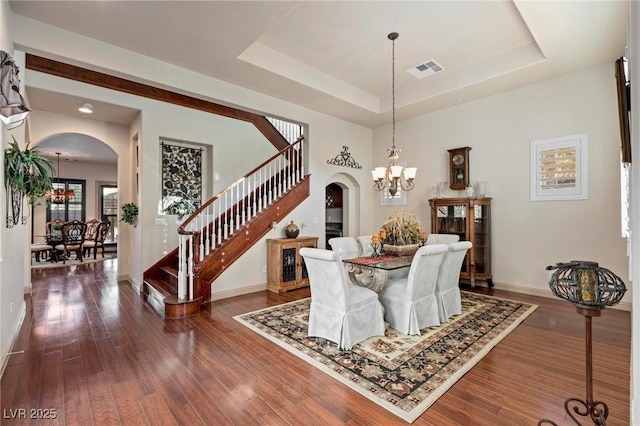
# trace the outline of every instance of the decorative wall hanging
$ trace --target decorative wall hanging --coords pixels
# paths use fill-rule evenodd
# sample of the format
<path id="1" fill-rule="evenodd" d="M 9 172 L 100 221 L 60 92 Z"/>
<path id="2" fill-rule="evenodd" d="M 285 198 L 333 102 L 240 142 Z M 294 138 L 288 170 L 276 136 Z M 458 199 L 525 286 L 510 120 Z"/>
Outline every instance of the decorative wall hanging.
<path id="1" fill-rule="evenodd" d="M 26 101 L 19 92 L 20 81 L 18 76 L 19 70 L 15 62 L 8 53 L 4 51 L 0 51 L 0 120 L 6 124 L 7 131 L 19 126 L 23 123 L 31 109 Z"/>
<path id="2" fill-rule="evenodd" d="M 343 151 L 332 159 L 326 161 L 329 164 L 340 166 L 349 167 L 358 169 L 362 169 L 362 166 L 358 163 L 355 160 L 351 155 L 348 150 L 349 150 L 348 146 L 343 146 Z"/>
<path id="3" fill-rule="evenodd" d="M 161 142 L 162 152 L 162 205 L 163 209 L 178 200 L 187 200 L 197 208 L 202 204 L 202 148 L 195 148 L 182 145 L 175 145 Z"/>

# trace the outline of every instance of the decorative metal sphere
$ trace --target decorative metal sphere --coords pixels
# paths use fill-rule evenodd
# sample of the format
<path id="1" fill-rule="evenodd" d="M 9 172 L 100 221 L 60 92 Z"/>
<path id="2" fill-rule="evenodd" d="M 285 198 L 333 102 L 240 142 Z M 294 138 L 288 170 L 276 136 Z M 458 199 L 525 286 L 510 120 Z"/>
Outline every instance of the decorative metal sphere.
<path id="1" fill-rule="evenodd" d="M 554 295 L 578 305 L 600 308 L 608 306 L 613 306 L 620 302 L 626 291 L 625 283 L 608 269 L 599 267 L 597 262 L 585 261 L 573 261 L 566 263 L 558 263 L 554 266 L 547 266 L 547 270 L 556 270 L 550 278 L 549 285 Z"/>

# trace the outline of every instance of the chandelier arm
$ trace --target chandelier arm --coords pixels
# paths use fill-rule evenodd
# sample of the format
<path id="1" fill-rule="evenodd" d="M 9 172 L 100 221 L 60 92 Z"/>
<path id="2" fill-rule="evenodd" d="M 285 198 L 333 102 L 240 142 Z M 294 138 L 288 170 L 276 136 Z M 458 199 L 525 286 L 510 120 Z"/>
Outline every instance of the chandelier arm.
<path id="1" fill-rule="evenodd" d="M 401 188 L 405 191 L 409 191 L 413 189 L 414 189 L 414 184 L 413 180 L 409 181 L 406 181 L 400 180 L 400 184 Z"/>
<path id="2" fill-rule="evenodd" d="M 385 189 L 386 185 L 386 180 L 382 179 L 381 180 L 375 181 L 374 182 L 374 189 L 378 191 L 381 191 Z"/>

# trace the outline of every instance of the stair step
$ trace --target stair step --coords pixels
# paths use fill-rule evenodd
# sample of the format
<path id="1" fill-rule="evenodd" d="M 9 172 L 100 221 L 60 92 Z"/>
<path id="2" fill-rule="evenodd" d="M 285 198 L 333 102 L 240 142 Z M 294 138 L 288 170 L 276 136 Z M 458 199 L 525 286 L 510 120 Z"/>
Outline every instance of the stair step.
<path id="1" fill-rule="evenodd" d="M 170 265 L 165 265 L 160 268 L 161 270 L 170 276 L 175 277 L 177 280 L 178 275 L 178 271 L 177 267 Z"/>
<path id="2" fill-rule="evenodd" d="M 173 285 L 169 282 L 161 279 L 147 278 L 145 281 L 146 284 L 152 287 L 161 294 L 163 298 L 177 295 L 177 286 Z"/>

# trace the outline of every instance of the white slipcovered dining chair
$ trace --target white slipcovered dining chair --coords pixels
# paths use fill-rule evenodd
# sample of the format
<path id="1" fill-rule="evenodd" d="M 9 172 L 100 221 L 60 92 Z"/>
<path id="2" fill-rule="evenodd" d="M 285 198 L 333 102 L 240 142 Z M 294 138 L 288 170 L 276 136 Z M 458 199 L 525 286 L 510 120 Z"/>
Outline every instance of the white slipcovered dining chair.
<path id="1" fill-rule="evenodd" d="M 373 336 L 384 336 L 385 326 L 382 311 L 382 307 L 375 292 L 367 288 L 356 285 L 350 281 L 344 266 L 337 252 L 321 249 L 304 247 L 300 249 L 300 254 L 303 258 L 308 272 L 311 294 L 311 304 L 309 317 L 308 336 L 313 337 L 320 337 L 338 344 L 340 349 L 349 350 L 357 343 Z"/>
<path id="2" fill-rule="evenodd" d="M 335 237 L 328 240 L 332 251 L 337 252 L 341 259 L 347 259 L 352 258 L 359 257 L 362 251 L 360 244 L 357 238 L 353 237 Z"/>
<path id="3" fill-rule="evenodd" d="M 360 257 L 361 256 L 371 256 L 373 253 L 373 247 L 371 242 L 372 236 L 370 235 L 366 235 L 364 236 L 358 236 L 357 239 L 360 245 L 361 249 Z"/>
<path id="4" fill-rule="evenodd" d="M 429 326 L 440 325 L 437 301 L 435 292 L 440 266 L 444 256 L 448 249 L 448 245 L 438 245 L 424 246 L 419 248 L 414 257 L 407 277 L 390 279 L 379 294 L 379 298 L 385 309 L 385 318 L 389 323 L 391 327 L 400 332 L 409 335 L 420 334 L 421 329 Z"/>
<path id="5" fill-rule="evenodd" d="M 459 241 L 460 236 L 456 234 L 444 234 L 432 233 L 427 236 L 426 245 L 443 244 L 449 244 L 454 243 Z"/>
<path id="6" fill-rule="evenodd" d="M 458 315 L 462 313 L 461 297 L 459 287 L 459 280 L 462 264 L 466 254 L 473 244 L 468 241 L 462 241 L 449 244 L 448 251 L 445 255 L 440 268 L 436 289 L 436 295 L 438 306 L 439 319 L 441 323 L 446 323 L 452 315 Z"/>

